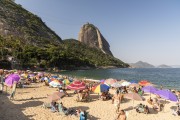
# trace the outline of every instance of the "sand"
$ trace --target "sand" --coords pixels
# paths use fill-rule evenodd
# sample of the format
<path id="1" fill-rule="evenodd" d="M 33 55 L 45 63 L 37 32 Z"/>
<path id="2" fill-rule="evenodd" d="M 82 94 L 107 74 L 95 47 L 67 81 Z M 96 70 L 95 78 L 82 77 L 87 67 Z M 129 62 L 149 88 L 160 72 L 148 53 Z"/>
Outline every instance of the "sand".
<path id="1" fill-rule="evenodd" d="M 47 94 L 50 94 L 57 90 L 56 88 L 50 88 L 42 83 L 38 83 L 36 84 L 32 84 L 26 88 L 18 88 L 16 92 L 15 99 L 13 102 L 8 99 L 8 95 L 4 93 L 0 95 L 0 120 L 78 120 L 80 119 L 74 116 L 68 116 L 60 115 L 57 113 L 53 113 L 49 110 L 51 109 L 45 109 L 41 107 L 43 103 L 48 101 L 47 96 Z M 91 95 L 93 99 L 91 102 L 76 102 L 75 99 L 76 96 L 72 93 L 74 92 L 69 90 L 66 92 L 70 93 L 70 97 L 63 97 L 62 101 L 65 107 L 82 108 L 80 109 L 85 110 L 88 112 L 88 116 L 90 120 L 114 120 L 115 116 L 116 116 L 115 109 L 114 105 L 113 105 L 111 100 L 107 101 L 104 101 L 98 100 L 98 95 L 96 94 L 91 94 Z M 128 100 L 125 102 L 121 103 L 121 108 L 126 110 L 125 111 L 127 112 L 128 116 L 127 115 L 127 120 L 180 120 L 180 116 L 176 116 L 172 115 L 172 111 L 171 109 L 178 105 L 174 102 L 167 101 L 165 107 L 164 111 L 158 112 L 153 111 L 152 107 L 145 101 L 134 101 L 134 106 L 138 104 L 139 103 L 147 104 L 150 108 L 150 114 L 137 113 L 135 109 L 132 109 L 133 102 L 132 100 Z M 150 94 L 145 94 L 144 98 L 148 98 Z M 163 98 L 162 101 L 164 101 Z"/>

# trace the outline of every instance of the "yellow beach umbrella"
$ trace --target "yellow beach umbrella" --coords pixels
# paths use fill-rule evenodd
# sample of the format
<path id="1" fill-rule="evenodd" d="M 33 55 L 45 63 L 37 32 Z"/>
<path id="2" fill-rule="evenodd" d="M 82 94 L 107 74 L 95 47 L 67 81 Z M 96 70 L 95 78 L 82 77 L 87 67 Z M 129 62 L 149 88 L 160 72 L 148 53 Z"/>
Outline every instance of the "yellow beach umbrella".
<path id="1" fill-rule="evenodd" d="M 63 84 L 68 85 L 70 84 L 70 81 L 68 79 L 64 79 L 66 80 L 63 80 Z"/>

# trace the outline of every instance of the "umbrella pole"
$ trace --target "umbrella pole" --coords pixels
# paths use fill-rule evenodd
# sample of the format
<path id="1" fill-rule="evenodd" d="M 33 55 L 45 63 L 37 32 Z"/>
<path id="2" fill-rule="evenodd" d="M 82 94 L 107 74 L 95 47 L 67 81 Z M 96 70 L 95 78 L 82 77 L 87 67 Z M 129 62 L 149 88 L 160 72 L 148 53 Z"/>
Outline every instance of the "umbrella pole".
<path id="1" fill-rule="evenodd" d="M 164 101 L 163 108 L 163 112 L 165 112 L 164 109 L 166 102 L 166 98 Z"/>
<path id="2" fill-rule="evenodd" d="M 134 108 L 134 99 L 133 101 L 133 110 Z"/>

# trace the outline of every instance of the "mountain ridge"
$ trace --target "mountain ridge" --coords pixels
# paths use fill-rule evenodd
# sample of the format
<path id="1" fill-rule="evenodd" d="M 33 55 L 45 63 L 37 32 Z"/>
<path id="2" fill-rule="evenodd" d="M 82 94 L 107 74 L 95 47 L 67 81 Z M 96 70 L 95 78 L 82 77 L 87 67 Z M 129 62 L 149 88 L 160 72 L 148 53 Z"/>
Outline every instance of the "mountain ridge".
<path id="1" fill-rule="evenodd" d="M 33 14 L 25 9 L 19 5 L 9 0 L 0 0 L 0 32 L 1 36 L 6 37 L 10 37 L 8 36 L 19 38 L 23 43 L 24 44 L 32 44 L 37 46 L 41 46 L 44 45 L 40 43 L 45 42 L 50 44 L 59 45 L 61 42 L 62 44 L 62 39 L 53 31 L 41 20 L 41 18 L 36 15 Z"/>
<path id="2" fill-rule="evenodd" d="M 0 67 L 4 67 L 11 66 L 7 69 L 21 69 L 21 68 L 25 69 L 30 68 L 34 69 L 39 68 L 43 68 L 50 69 L 48 68 L 68 69 L 73 70 L 71 69 L 92 68 L 104 68 L 108 66 L 123 67 L 128 67 L 129 65 L 116 58 L 109 54 L 101 52 L 103 50 L 93 48 L 86 44 L 82 43 L 78 41 L 70 40 L 69 41 L 63 40 L 53 31 L 47 26 L 45 24 L 39 17 L 31 13 L 15 3 L 11 1 L 7 0 L 1 0 L 0 3 L 0 51 L 1 49 L 0 58 Z"/>

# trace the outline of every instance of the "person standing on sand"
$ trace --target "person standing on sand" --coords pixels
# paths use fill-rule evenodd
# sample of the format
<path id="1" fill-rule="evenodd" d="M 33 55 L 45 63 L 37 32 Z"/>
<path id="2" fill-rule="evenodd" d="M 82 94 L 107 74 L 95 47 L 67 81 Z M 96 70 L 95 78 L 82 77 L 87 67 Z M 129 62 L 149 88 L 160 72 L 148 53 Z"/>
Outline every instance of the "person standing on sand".
<path id="1" fill-rule="evenodd" d="M 164 89 L 163 88 L 162 84 L 160 87 L 160 90 Z"/>
<path id="2" fill-rule="evenodd" d="M 116 91 L 116 93 L 112 98 L 112 104 L 114 104 L 116 108 L 116 111 L 117 113 L 120 107 L 121 98 L 119 94 L 119 91 Z"/>
<path id="3" fill-rule="evenodd" d="M 14 100 L 14 98 L 16 90 L 17 83 L 16 80 L 13 84 L 12 91 L 10 96 L 10 100 Z"/>
<path id="4" fill-rule="evenodd" d="M 4 79 L 4 70 L 2 68 L 0 71 L 0 93 L 4 92 L 3 91 L 3 89 L 4 83 L 3 85 Z"/>

